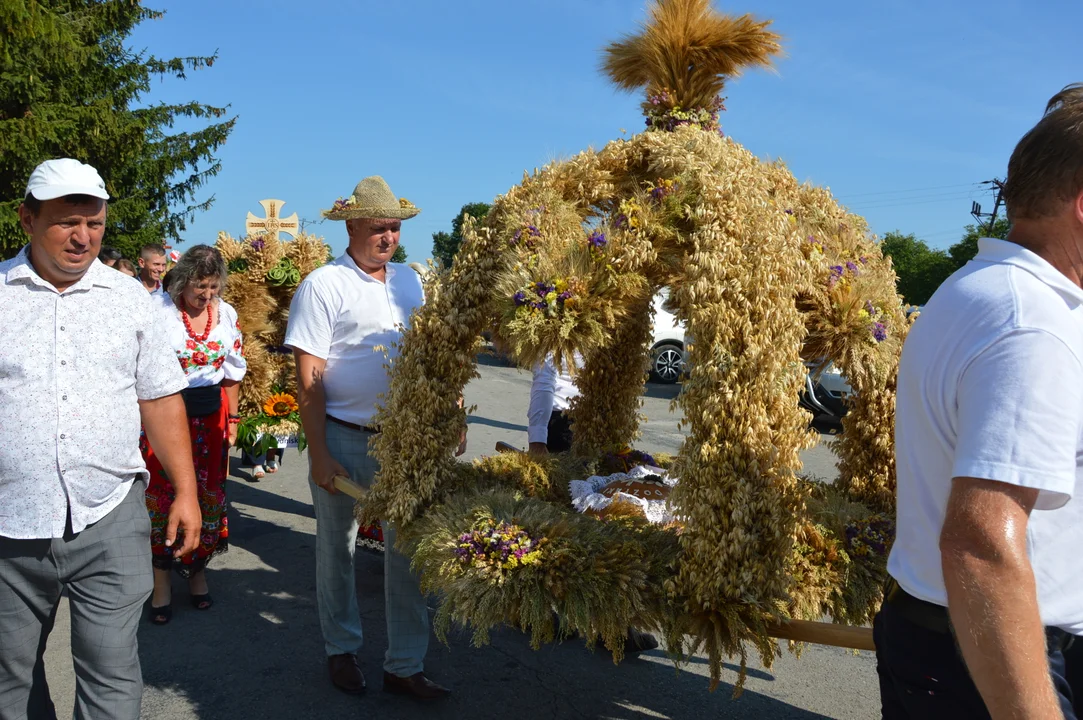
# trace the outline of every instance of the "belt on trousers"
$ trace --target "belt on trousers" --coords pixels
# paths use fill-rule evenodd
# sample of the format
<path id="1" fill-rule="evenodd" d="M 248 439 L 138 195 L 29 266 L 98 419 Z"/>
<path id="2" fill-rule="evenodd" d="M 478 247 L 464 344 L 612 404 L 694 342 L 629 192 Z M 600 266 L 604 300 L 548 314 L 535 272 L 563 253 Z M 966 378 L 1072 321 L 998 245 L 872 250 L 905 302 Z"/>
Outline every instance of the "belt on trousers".
<path id="1" fill-rule="evenodd" d="M 892 606 L 907 620 L 915 625 L 937 633 L 946 634 L 953 633 L 947 608 L 918 598 L 905 591 L 894 578 L 889 576 L 884 589 L 884 603 Z M 1045 631 L 1047 648 L 1061 650 L 1068 646 L 1072 638 L 1070 634 L 1059 628 L 1046 626 Z"/>
<path id="2" fill-rule="evenodd" d="M 368 425 L 364 426 L 339 419 L 327 414 L 326 419 L 337 424 L 357 431 L 366 432 L 372 434 L 376 434 L 380 432 L 380 428 L 378 426 Z"/>

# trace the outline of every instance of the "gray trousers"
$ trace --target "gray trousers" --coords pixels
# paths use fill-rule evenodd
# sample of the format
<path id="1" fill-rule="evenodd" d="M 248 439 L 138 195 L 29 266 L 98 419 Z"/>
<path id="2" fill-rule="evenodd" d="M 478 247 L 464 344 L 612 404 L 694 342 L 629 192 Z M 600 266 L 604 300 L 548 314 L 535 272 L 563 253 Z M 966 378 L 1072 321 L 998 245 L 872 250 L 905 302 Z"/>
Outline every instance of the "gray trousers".
<path id="1" fill-rule="evenodd" d="M 357 654 L 363 643 L 354 566 L 354 557 L 359 526 L 353 512 L 354 500 L 341 492 L 333 496 L 309 481 L 317 522 L 317 604 L 327 655 Z M 426 602 L 420 591 L 417 578 L 411 570 L 409 559 L 394 549 L 395 530 L 386 523 L 382 523 L 385 545 L 385 596 L 388 642 L 384 670 L 404 678 L 422 671 L 428 646 L 430 629 Z M 325 432 L 331 455 L 350 473 L 353 481 L 366 488 L 370 486 L 379 465 L 368 453 L 369 433 L 353 430 L 329 421 Z"/>
<path id="2" fill-rule="evenodd" d="M 71 649 L 76 677 L 74 719 L 139 720 L 143 686 L 137 646 L 137 632 L 141 609 L 153 589 L 150 546 L 150 521 L 144 499 L 144 484 L 137 480 L 122 503 L 99 521 L 77 534 L 67 532 L 62 539 L 20 540 L 0 537 L 0 720 L 55 718 L 55 713 L 46 681 L 43 655 L 63 591 L 68 591 L 71 619 Z"/>

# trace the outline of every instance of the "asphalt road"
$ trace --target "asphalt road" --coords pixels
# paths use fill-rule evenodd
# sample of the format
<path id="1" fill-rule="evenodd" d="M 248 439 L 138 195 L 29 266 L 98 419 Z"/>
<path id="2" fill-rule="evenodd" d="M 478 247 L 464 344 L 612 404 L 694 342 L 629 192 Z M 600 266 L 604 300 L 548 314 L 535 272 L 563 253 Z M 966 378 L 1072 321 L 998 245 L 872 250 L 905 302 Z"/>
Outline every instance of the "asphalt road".
<path id="1" fill-rule="evenodd" d="M 314 549 L 315 524 L 303 458 L 290 449 L 283 470 L 256 483 L 236 464 L 229 484 L 231 549 L 213 563 L 207 575 L 216 604 L 208 613 L 191 609 L 182 580 L 174 579 L 174 621 L 164 628 L 143 623 L 138 637 L 145 681 L 143 717 L 167 720 L 346 718 L 589 718 L 754 719 L 869 718 L 879 716 L 877 684 L 872 654 L 817 646 L 807 647 L 799 659 L 785 651 L 769 670 L 752 661 L 744 695 L 734 700 L 728 683 L 709 693 L 704 658 L 695 658 L 678 672 L 660 650 L 615 665 L 604 650 L 589 651 L 577 640 L 532 651 L 524 635 L 509 628 L 493 634 L 491 646 L 473 648 L 468 631 L 458 632 L 446 647 L 432 638 L 425 671 L 456 691 L 443 703 L 428 706 L 380 692 L 381 660 L 386 644 L 383 603 L 382 554 L 358 550 L 357 583 L 367 645 L 359 659 L 370 685 L 367 696 L 353 697 L 338 693 L 328 681 L 315 604 Z M 529 375 L 491 361 L 480 368 L 482 377 L 467 387 L 467 403 L 479 406 L 470 420 L 469 457 L 490 453 L 498 439 L 525 447 Z M 644 409 L 648 419 L 637 447 L 650 451 L 675 451 L 682 439 L 668 405 L 678 389 L 674 386 L 647 385 Z M 68 609 L 63 603 L 46 654 L 47 674 L 60 717 L 68 716 L 73 705 L 74 679 L 70 657 Z M 822 446 L 805 453 L 806 469 L 827 480 L 835 476 L 833 454 Z"/>

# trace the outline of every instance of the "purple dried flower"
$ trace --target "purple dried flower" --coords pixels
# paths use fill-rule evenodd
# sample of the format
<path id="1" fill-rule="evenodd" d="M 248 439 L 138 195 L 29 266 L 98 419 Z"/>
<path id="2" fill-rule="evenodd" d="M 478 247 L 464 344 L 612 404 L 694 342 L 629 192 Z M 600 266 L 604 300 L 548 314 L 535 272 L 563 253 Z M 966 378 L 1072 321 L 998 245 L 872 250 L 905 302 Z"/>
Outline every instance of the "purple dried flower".
<path id="1" fill-rule="evenodd" d="M 252 248 L 258 251 L 262 251 L 264 247 L 265 243 L 262 239 L 257 239 L 251 241 Z"/>
<path id="2" fill-rule="evenodd" d="M 887 328 L 882 322 L 874 322 L 872 332 L 874 339 L 878 342 L 884 342 L 887 338 Z"/>
<path id="3" fill-rule="evenodd" d="M 571 291 L 566 290 L 558 295 L 558 299 L 563 301 L 569 299 L 572 295 Z"/>
<path id="4" fill-rule="evenodd" d="M 520 306 L 526 304 L 526 294 L 522 291 L 517 291 L 513 297 L 516 306 Z"/>
<path id="5" fill-rule="evenodd" d="M 830 273 L 828 280 L 828 287 L 834 287 L 838 280 L 841 279 L 844 273 L 844 268 L 840 265 L 834 265 L 829 267 Z"/>
<path id="6" fill-rule="evenodd" d="M 856 275 L 860 272 L 857 264 L 852 261 L 847 261 L 846 266 L 850 271 Z"/>
<path id="7" fill-rule="evenodd" d="M 539 237 L 541 234 L 539 229 L 535 225 L 531 224 L 526 229 L 529 235 L 533 237 Z"/>
<path id="8" fill-rule="evenodd" d="M 595 230 L 588 238 L 588 242 L 592 248 L 599 249 L 603 247 L 607 244 L 607 239 L 604 233 Z"/>
<path id="9" fill-rule="evenodd" d="M 788 215 L 792 215 L 794 214 L 792 209 L 787 209 L 783 212 Z"/>

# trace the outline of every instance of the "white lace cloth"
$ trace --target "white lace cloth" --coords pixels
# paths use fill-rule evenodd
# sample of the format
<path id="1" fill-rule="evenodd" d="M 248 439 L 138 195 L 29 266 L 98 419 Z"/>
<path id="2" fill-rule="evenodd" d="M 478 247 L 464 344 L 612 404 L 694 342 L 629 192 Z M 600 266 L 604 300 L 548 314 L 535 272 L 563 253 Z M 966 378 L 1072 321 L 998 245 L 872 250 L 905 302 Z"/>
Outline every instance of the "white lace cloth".
<path id="1" fill-rule="evenodd" d="M 673 520 L 674 516 L 668 504 L 668 499 L 650 500 L 618 491 L 610 498 L 599 492 L 612 482 L 627 480 L 636 480 L 652 475 L 659 476 L 664 484 L 671 488 L 677 484 L 678 478 L 669 476 L 666 471 L 656 467 L 646 466 L 638 466 L 626 473 L 618 473 L 607 476 L 593 476 L 585 480 L 574 480 L 568 483 L 573 506 L 581 513 L 590 510 L 598 512 L 609 506 L 617 499 L 634 502 L 642 508 L 648 521 L 659 524 L 664 524 Z"/>

